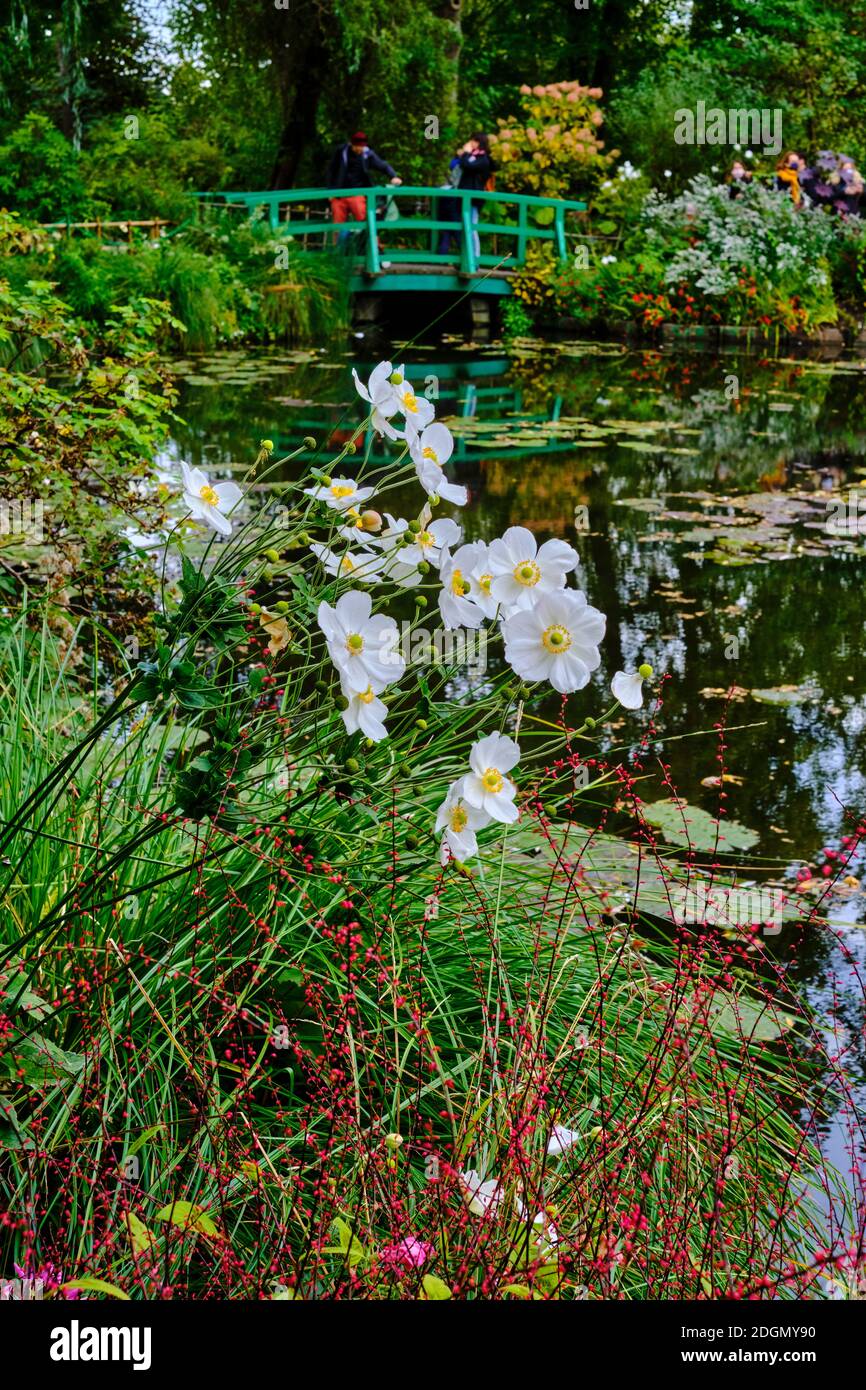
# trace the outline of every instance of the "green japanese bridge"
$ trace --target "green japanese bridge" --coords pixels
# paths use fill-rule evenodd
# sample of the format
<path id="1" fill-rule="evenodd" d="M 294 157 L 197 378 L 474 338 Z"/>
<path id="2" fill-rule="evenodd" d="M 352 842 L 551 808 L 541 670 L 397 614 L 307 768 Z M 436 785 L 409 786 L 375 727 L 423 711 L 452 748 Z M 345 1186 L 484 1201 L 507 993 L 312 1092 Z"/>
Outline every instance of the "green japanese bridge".
<path id="1" fill-rule="evenodd" d="M 339 248 L 346 254 L 352 294 L 429 291 L 494 296 L 510 295 L 512 274 L 525 264 L 528 245 L 552 243 L 560 260 L 568 259 L 568 239 L 575 234 L 574 221 L 587 207 L 583 202 L 516 194 L 403 185 L 336 190 L 320 189 L 204 193 L 198 195 L 201 208 L 235 209 L 252 218 L 266 216 L 275 234 L 298 240 L 305 249 Z M 363 197 L 366 211 L 363 221 L 336 224 L 327 217 L 332 197 Z M 438 251 L 441 233 L 450 232 L 454 251 Z M 460 214 L 455 221 L 445 215 L 448 201 Z M 473 221 L 475 203 L 479 220 Z"/>

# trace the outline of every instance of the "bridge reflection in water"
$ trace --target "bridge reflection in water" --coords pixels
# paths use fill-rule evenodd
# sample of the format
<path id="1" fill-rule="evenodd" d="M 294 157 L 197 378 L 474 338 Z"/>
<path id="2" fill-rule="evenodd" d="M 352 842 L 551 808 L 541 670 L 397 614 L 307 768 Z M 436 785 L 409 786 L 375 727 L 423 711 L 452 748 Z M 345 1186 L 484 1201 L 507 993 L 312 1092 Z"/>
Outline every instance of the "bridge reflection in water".
<path id="1" fill-rule="evenodd" d="M 510 364 L 508 358 L 491 357 L 461 362 L 425 362 L 412 373 L 418 393 L 436 387 L 436 417 L 450 426 L 454 436 L 453 466 L 470 477 L 478 474 L 482 461 L 489 459 L 502 438 L 501 452 L 507 451 L 509 458 L 563 453 L 574 449 L 574 429 L 556 433 L 544 429 L 558 422 L 563 406 L 562 396 L 551 396 L 548 410 L 544 414 L 523 410 L 523 389 L 506 381 Z M 353 437 L 357 416 L 343 404 L 320 404 L 312 414 L 292 413 L 290 430 L 274 432 L 277 455 L 297 449 L 307 435 L 315 438 L 321 451 L 344 444 Z M 370 424 L 363 434 L 356 436 L 359 458 L 367 457 L 379 464 L 395 459 L 395 443 L 382 439 Z M 362 381 L 368 376 L 374 362 L 358 368 Z M 521 433 L 527 434 L 526 444 L 521 443 Z"/>

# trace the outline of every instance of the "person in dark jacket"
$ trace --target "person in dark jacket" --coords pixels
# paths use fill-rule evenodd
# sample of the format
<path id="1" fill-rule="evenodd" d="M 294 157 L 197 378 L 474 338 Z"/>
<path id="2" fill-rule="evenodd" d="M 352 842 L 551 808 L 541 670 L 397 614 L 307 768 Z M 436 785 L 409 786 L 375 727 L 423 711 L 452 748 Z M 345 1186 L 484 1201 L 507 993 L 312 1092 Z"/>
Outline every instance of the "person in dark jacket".
<path id="1" fill-rule="evenodd" d="M 331 159 L 328 171 L 328 188 L 333 190 L 372 187 L 371 171 L 385 174 L 392 185 L 399 186 L 402 181 L 390 164 L 385 161 L 368 145 L 366 134 L 359 130 L 343 145 L 337 149 Z M 331 199 L 332 220 L 339 225 L 349 220 L 364 221 L 366 211 L 364 195 L 336 196 Z M 340 234 L 341 240 L 346 236 L 345 232 Z"/>
<path id="2" fill-rule="evenodd" d="M 460 171 L 457 188 L 482 191 L 486 188 L 492 177 L 496 167 L 491 155 L 488 136 L 480 133 L 471 137 L 457 153 L 457 159 Z M 479 210 L 483 200 L 472 200 L 472 220 L 474 225 L 479 219 Z M 478 233 L 473 233 L 476 255 L 480 245 Z"/>

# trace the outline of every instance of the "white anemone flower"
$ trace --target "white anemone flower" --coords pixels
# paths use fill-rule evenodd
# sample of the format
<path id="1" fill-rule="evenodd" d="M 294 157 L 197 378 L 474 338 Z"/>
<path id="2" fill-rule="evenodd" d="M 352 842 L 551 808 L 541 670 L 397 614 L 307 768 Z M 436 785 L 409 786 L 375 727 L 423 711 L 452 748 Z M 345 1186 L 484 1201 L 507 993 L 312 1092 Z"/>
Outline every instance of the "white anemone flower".
<path id="1" fill-rule="evenodd" d="M 566 574 L 576 567 L 578 560 L 577 552 L 564 541 L 555 539 L 547 541 L 539 547 L 535 538 L 526 527 L 516 526 L 508 529 L 502 537 L 491 541 L 488 552 L 492 595 L 503 606 L 506 614 L 531 607 L 541 595 L 564 589 Z"/>
<path id="2" fill-rule="evenodd" d="M 443 468 L 453 452 L 453 438 L 446 426 L 437 421 L 421 430 L 407 420 L 406 438 L 409 444 L 409 450 L 420 484 L 429 495 L 436 495 L 459 506 L 465 506 L 469 495 L 465 487 L 449 482 Z"/>
<path id="3" fill-rule="evenodd" d="M 359 487 L 354 479 L 342 477 L 332 479 L 329 484 L 304 489 L 305 494 L 324 502 L 330 508 L 342 512 L 358 509 L 359 505 L 373 495 L 375 489 L 371 487 Z"/>
<path id="4" fill-rule="evenodd" d="M 339 578 L 346 578 L 365 583 L 378 583 L 385 558 L 381 554 L 370 551 L 347 551 L 340 555 L 325 544 L 313 543 L 310 548 L 325 569 L 326 573 Z"/>
<path id="5" fill-rule="evenodd" d="M 483 1180 L 477 1170 L 465 1170 L 459 1176 L 460 1185 L 470 1211 L 475 1215 L 484 1216 L 493 1213 L 502 1200 L 503 1196 L 501 1181 L 494 1179 Z"/>
<path id="6" fill-rule="evenodd" d="M 495 618 L 500 603 L 492 596 L 491 588 L 493 576 L 489 566 L 488 546 L 484 541 L 475 542 L 478 555 L 475 565 L 468 576 L 470 588 L 469 598 L 479 607 L 486 618 L 491 619 Z"/>
<path id="7" fill-rule="evenodd" d="M 183 483 L 183 498 L 194 519 L 205 522 L 221 535 L 228 537 L 232 532 L 232 524 L 228 519 L 228 515 L 242 498 L 243 494 L 239 486 L 233 481 L 211 484 L 206 474 L 201 469 L 189 467 L 184 461 L 182 465 Z"/>
<path id="8" fill-rule="evenodd" d="M 318 623 L 326 638 L 330 656 L 338 670 L 346 692 L 365 692 L 372 683 L 380 688 L 402 677 L 406 662 L 397 649 L 398 629 L 394 619 L 381 614 L 372 615 L 372 596 L 359 590 L 351 590 L 338 599 L 335 608 L 323 600 L 319 605 L 317 617 Z"/>
<path id="9" fill-rule="evenodd" d="M 561 694 L 568 694 L 583 688 L 588 684 L 591 674 L 600 664 L 599 644 L 604 636 L 606 616 L 588 604 L 582 591 L 565 590 L 542 595 L 530 611 L 516 611 L 502 623 L 506 660 L 517 675 L 531 682 L 546 680 Z"/>
<path id="10" fill-rule="evenodd" d="M 470 752 L 469 760 L 471 772 L 463 778 L 463 795 L 468 804 L 487 813 L 492 819 L 507 824 L 517 820 L 519 813 L 514 801 L 516 788 L 507 774 L 520 760 L 520 749 L 517 743 L 506 735 L 495 733 L 483 738 L 474 744 Z"/>
<path id="11" fill-rule="evenodd" d="M 340 712 L 348 735 L 359 731 L 374 742 L 378 742 L 387 737 L 387 731 L 384 721 L 387 715 L 387 707 L 383 701 L 378 698 L 379 691 L 374 688 L 371 682 L 364 691 L 351 690 L 343 682 L 343 693 L 348 702 L 347 708 Z"/>
<path id="12" fill-rule="evenodd" d="M 462 536 L 462 528 L 450 518 L 441 518 L 431 522 L 429 518 L 429 508 L 425 508 L 422 518 L 422 529 L 410 535 L 410 544 L 401 549 L 401 560 L 415 566 L 423 560 L 438 569 L 443 558 L 447 556 L 450 547 L 458 543 Z"/>
<path id="13" fill-rule="evenodd" d="M 562 1125 L 554 1124 L 547 1148 L 547 1155 L 558 1156 L 568 1151 L 578 1140 L 581 1136 L 579 1131 L 570 1129 Z"/>
<path id="14" fill-rule="evenodd" d="M 469 577 L 479 558 L 479 541 L 463 545 L 453 554 L 443 554 L 440 560 L 440 577 L 442 585 L 438 600 L 440 612 L 446 629 L 452 630 L 462 627 L 477 629 L 483 624 L 484 612 L 472 601 Z"/>
<path id="15" fill-rule="evenodd" d="M 476 832 L 490 824 L 490 815 L 466 802 L 463 795 L 463 777 L 451 784 L 445 797 L 438 810 L 435 826 L 436 832 L 444 831 L 440 847 L 440 857 L 443 864 L 448 862 L 449 855 L 461 863 L 476 854 L 478 849 Z"/>
<path id="16" fill-rule="evenodd" d="M 614 697 L 625 709 L 636 710 L 642 707 L 643 701 L 643 680 L 651 678 L 653 673 L 651 667 L 645 664 L 641 666 L 637 672 L 629 673 L 617 670 L 611 682 L 611 689 Z"/>
<path id="17" fill-rule="evenodd" d="M 404 437 L 388 422 L 398 412 L 404 416 L 408 427 L 412 426 L 417 430 L 423 429 L 433 419 L 435 411 L 431 402 L 424 396 L 418 397 L 408 379 L 403 365 L 394 366 L 388 361 L 382 361 L 372 372 L 366 386 L 360 381 L 357 373 L 353 368 L 353 377 L 358 394 L 373 407 L 373 424 L 379 431 L 395 439 Z"/>

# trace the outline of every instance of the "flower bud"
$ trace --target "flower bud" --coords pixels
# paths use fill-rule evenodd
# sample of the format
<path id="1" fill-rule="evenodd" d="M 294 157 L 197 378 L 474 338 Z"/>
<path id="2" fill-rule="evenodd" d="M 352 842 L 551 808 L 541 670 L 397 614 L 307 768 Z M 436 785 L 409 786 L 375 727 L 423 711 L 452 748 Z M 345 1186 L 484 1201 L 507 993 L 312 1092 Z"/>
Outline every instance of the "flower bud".
<path id="1" fill-rule="evenodd" d="M 397 386 L 403 383 L 403 374 L 395 370 L 388 378 L 390 384 Z"/>
<path id="2" fill-rule="evenodd" d="M 418 571 L 422 574 L 426 574 L 430 571 L 430 566 L 428 562 L 423 560 L 418 562 L 417 567 Z"/>
<path id="3" fill-rule="evenodd" d="M 265 551 L 264 554 L 265 558 L 273 564 L 277 564 L 280 559 L 279 553 L 276 549 L 270 548 Z"/>
<path id="4" fill-rule="evenodd" d="M 428 606 L 428 601 L 425 595 L 416 595 L 415 599 L 416 607 L 424 608 Z"/>
<path id="5" fill-rule="evenodd" d="M 643 680 L 647 680 L 651 679 L 654 673 L 652 666 L 647 663 L 644 663 L 638 667 L 638 673 Z"/>
<path id="6" fill-rule="evenodd" d="M 268 452 L 273 452 L 275 446 L 274 441 L 269 438 L 260 440 L 260 448 Z"/>
<path id="7" fill-rule="evenodd" d="M 416 727 L 423 731 L 426 731 L 428 727 L 428 722 L 424 719 L 419 719 L 415 721 Z"/>
<path id="8" fill-rule="evenodd" d="M 421 523 L 417 520 L 412 519 L 408 524 L 408 530 L 414 534 L 419 534 L 422 528 Z"/>
<path id="9" fill-rule="evenodd" d="M 335 702 L 339 710 L 344 710 L 348 708 L 349 700 L 342 694 L 336 697 Z"/>
<path id="10" fill-rule="evenodd" d="M 375 533 L 381 530 L 383 522 L 382 516 L 376 510 L 367 510 L 361 513 L 359 520 L 360 528 L 366 532 Z"/>
<path id="11" fill-rule="evenodd" d="M 410 832 L 405 838 L 406 847 L 411 850 L 418 849 L 420 842 L 418 836 Z"/>
<path id="12" fill-rule="evenodd" d="M 346 771 L 353 775 L 360 772 L 360 764 L 356 758 L 351 757 L 346 760 L 345 765 Z"/>
<path id="13" fill-rule="evenodd" d="M 584 727 L 588 730 L 593 731 L 596 727 L 596 723 L 595 719 L 591 717 L 587 717 L 584 721 Z"/>
<path id="14" fill-rule="evenodd" d="M 303 442 L 306 447 L 311 450 L 315 449 L 317 446 L 317 442 L 312 436 L 308 436 L 304 438 Z"/>
<path id="15" fill-rule="evenodd" d="M 274 607 L 276 612 L 283 614 L 290 612 L 290 604 L 286 601 L 282 600 L 275 603 Z"/>

